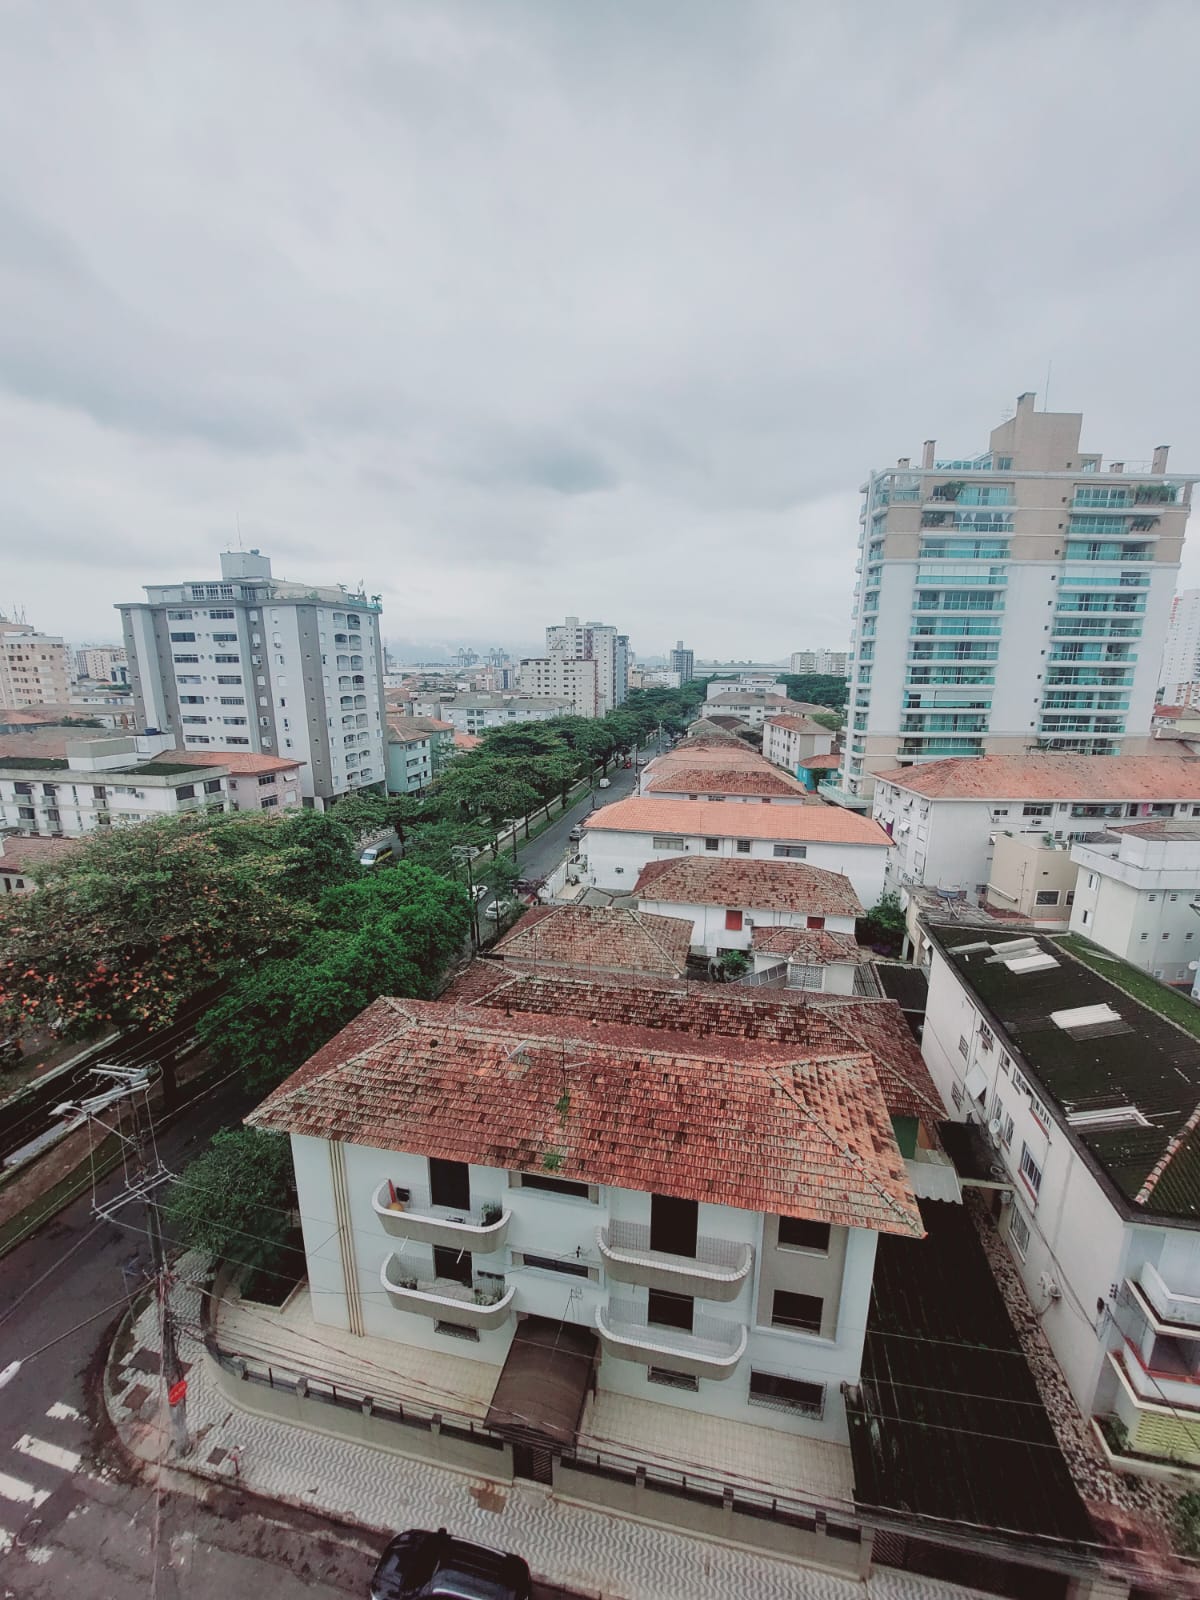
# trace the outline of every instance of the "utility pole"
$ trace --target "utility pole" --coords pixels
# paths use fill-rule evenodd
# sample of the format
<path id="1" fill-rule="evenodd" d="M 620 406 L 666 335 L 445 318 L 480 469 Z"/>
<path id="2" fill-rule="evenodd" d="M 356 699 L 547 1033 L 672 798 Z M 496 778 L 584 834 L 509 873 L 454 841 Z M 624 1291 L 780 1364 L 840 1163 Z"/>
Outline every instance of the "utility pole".
<path id="1" fill-rule="evenodd" d="M 158 1077 L 158 1068 L 152 1063 L 136 1069 L 104 1065 L 91 1069 L 94 1074 L 114 1080 L 113 1086 L 89 1097 L 57 1107 L 55 1114 L 73 1118 L 75 1127 L 97 1119 L 101 1111 L 128 1102 L 133 1126 L 132 1138 L 127 1139 L 118 1128 L 114 1130 L 122 1141 L 124 1188 L 104 1207 L 93 1202 L 93 1215 L 113 1222 L 119 1209 L 133 1199 L 141 1199 L 145 1206 L 159 1312 L 162 1374 L 175 1456 L 187 1455 L 191 1447 L 186 1414 L 187 1383 L 179 1356 L 174 1315 L 170 1301 L 171 1273 L 168 1265 L 156 1191 L 170 1176 L 157 1154 L 148 1099 L 149 1089 Z M 145 1127 L 136 1101 L 141 1096 Z M 127 1152 L 132 1147 L 132 1162 Z"/>

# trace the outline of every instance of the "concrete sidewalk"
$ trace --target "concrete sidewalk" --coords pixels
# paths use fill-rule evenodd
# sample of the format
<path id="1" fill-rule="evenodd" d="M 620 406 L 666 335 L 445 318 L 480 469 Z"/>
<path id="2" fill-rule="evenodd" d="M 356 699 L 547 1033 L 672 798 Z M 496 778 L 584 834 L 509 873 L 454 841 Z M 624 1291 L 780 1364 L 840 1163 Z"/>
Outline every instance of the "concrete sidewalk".
<path id="1" fill-rule="evenodd" d="M 168 1454 L 157 1310 L 153 1302 L 117 1334 L 105 1376 L 105 1406 L 124 1446 L 170 1487 L 202 1492 L 204 1480 L 228 1486 L 235 1481 L 257 1495 L 355 1523 L 383 1544 L 390 1534 L 409 1526 L 446 1527 L 460 1537 L 521 1552 L 538 1577 L 602 1600 L 831 1600 L 934 1600 L 973 1592 L 897 1573 L 878 1571 L 863 1583 L 557 1499 L 537 1485 L 500 1483 L 251 1414 L 233 1406 L 214 1378 L 200 1335 L 202 1259 L 188 1256 L 180 1264 L 180 1282 L 171 1300 L 184 1333 L 180 1354 L 188 1366 L 187 1418 L 193 1442 L 189 1456 L 176 1462 Z"/>

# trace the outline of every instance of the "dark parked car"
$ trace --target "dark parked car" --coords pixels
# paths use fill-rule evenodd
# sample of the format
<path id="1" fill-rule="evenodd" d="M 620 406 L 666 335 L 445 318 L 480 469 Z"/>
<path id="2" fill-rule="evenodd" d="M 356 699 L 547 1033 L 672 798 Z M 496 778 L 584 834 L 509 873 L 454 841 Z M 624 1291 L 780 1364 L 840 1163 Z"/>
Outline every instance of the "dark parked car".
<path id="1" fill-rule="evenodd" d="M 437 1532 L 415 1529 L 400 1534 L 387 1545 L 371 1582 L 371 1600 L 531 1600 L 532 1582 L 529 1568 L 521 1557 L 456 1539 L 440 1528 Z"/>

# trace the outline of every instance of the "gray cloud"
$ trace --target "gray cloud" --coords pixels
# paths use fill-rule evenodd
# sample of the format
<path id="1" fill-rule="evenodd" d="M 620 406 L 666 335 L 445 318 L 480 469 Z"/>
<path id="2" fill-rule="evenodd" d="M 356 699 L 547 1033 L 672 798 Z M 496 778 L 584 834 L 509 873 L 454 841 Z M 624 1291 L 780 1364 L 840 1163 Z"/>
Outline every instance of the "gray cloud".
<path id="1" fill-rule="evenodd" d="M 585 611 L 623 623 L 646 653 L 685 635 L 702 651 L 767 655 L 846 639 L 861 475 L 936 435 L 948 455 L 975 451 L 1020 389 L 1040 389 L 1053 362 L 1052 404 L 1085 411 L 1085 446 L 1136 460 L 1167 438 L 1181 469 L 1200 464 L 1200 406 L 1193 389 L 1198 228 L 1190 198 L 1198 116 L 1191 80 L 1200 16 L 1189 2 L 1013 4 L 994 15 L 949 0 L 823 8 L 764 0 L 563 6 L 555 0 L 409 0 L 402 8 L 327 0 L 199 7 L 17 3 L 5 12 L 6 92 L 0 99 L 0 407 L 5 588 L 44 627 L 77 636 L 115 631 L 110 606 L 147 582 L 204 573 L 239 530 L 293 577 L 366 579 L 396 636 L 528 641 L 563 611 Z M 1113 116 L 1111 82 L 1144 84 L 1135 115 Z M 1200 583 L 1199 532 L 1184 575 Z"/>

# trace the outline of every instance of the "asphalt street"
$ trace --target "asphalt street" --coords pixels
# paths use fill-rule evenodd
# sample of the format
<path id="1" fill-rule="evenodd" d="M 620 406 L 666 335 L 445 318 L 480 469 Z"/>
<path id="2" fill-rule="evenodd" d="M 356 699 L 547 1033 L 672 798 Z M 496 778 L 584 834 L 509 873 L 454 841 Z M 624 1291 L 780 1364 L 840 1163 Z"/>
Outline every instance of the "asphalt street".
<path id="1" fill-rule="evenodd" d="M 609 772 L 611 787 L 605 790 L 595 789 L 592 794 L 585 794 L 547 829 L 527 844 L 518 844 L 518 856 L 523 876 L 530 878 L 543 878 L 558 865 L 568 848 L 570 830 L 593 811 L 593 800 L 596 809 L 629 796 L 636 788 L 638 773 L 633 767 L 627 770 L 619 766 Z M 648 757 L 655 753 L 655 747 L 640 752 Z"/>

